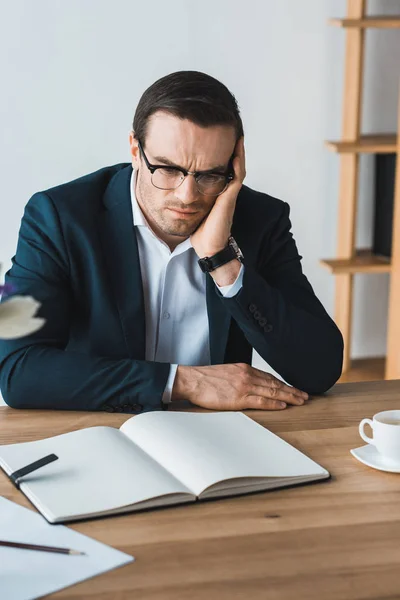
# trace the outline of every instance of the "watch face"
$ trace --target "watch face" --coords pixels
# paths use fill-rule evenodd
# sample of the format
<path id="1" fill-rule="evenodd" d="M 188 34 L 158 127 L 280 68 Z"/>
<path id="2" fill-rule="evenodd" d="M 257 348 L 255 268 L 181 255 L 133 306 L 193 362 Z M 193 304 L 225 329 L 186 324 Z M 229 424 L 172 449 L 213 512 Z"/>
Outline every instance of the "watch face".
<path id="1" fill-rule="evenodd" d="M 230 235 L 229 242 L 229 243 L 234 250 L 236 254 L 237 258 L 242 259 L 243 257 L 243 255 L 235 239 L 231 236 Z"/>

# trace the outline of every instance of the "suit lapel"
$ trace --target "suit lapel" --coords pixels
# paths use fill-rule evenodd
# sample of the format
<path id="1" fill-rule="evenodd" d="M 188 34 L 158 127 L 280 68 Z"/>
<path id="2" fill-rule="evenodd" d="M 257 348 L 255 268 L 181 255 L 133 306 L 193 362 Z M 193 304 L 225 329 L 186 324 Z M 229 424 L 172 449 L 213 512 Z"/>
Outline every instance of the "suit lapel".
<path id="1" fill-rule="evenodd" d="M 110 282 L 117 304 L 126 345 L 130 357 L 139 360 L 145 360 L 145 315 L 142 283 L 138 247 L 133 220 L 130 187 L 132 168 L 129 166 L 122 169 L 114 176 L 106 190 L 104 197 L 105 210 L 99 220 L 99 231 L 104 253 L 106 266 Z"/>

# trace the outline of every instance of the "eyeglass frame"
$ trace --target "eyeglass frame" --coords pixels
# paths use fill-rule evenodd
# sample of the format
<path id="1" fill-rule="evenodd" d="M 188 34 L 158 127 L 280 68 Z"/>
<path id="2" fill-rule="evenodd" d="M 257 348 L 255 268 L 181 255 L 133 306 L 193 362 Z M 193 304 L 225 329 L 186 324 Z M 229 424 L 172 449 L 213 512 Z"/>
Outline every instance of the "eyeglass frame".
<path id="1" fill-rule="evenodd" d="M 225 192 L 229 184 L 234 178 L 232 163 L 233 155 L 231 158 L 226 172 L 222 173 L 211 170 L 199 172 L 192 172 L 187 170 L 182 167 L 169 165 L 154 165 L 150 163 L 145 153 L 142 144 L 138 138 L 138 146 L 140 151 L 143 156 L 146 166 L 153 176 L 155 171 L 161 168 L 163 169 L 180 171 L 184 176 L 180 183 L 175 188 L 168 188 L 164 191 L 177 189 L 181 185 L 188 175 L 191 175 L 195 178 L 197 190 L 203 195 L 218 196 Z M 217 194 L 208 194 L 199 190 L 197 177 L 210 174 L 224 176 L 226 181 L 225 188 Z M 151 178 L 152 185 L 158 189 L 165 189 L 163 188 L 157 188 Z"/>

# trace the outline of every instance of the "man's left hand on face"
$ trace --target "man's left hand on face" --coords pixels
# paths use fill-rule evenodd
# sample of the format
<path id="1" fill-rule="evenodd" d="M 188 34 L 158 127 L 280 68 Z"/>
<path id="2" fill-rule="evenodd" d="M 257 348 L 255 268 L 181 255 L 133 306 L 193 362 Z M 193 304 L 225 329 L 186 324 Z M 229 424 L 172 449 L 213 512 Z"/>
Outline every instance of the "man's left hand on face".
<path id="1" fill-rule="evenodd" d="M 207 217 L 191 237 L 191 242 L 194 249 L 199 258 L 209 257 L 224 249 L 227 245 L 230 234 L 237 197 L 246 174 L 245 167 L 245 160 L 244 139 L 242 136 L 236 143 L 233 162 L 234 178 L 223 193 L 217 197 L 214 205 Z"/>

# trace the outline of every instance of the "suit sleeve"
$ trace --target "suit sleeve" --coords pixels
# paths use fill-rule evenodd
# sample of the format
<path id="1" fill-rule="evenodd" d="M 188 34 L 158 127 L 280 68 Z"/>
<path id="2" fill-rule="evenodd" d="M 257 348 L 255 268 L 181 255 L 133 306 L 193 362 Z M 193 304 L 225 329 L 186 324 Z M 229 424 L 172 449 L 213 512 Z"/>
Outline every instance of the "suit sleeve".
<path id="1" fill-rule="evenodd" d="M 16 254 L 12 260 L 12 267 L 6 275 L 6 282 L 13 285 L 17 294 L 31 295 L 42 304 L 38 315 L 46 319 L 46 325 L 33 335 L 13 340 L 0 340 L 0 385 L 3 398 L 8 405 L 15 408 L 47 408 L 69 410 L 124 412 L 136 413 L 163 409 L 162 399 L 170 368 L 169 364 L 94 356 L 66 350 L 73 307 L 69 278 L 68 254 L 64 242 L 58 213 L 49 197 L 43 193 L 34 195 L 27 205 L 21 224 Z"/>
<path id="2" fill-rule="evenodd" d="M 243 286 L 234 297 L 221 299 L 242 330 L 247 340 L 266 362 L 270 364 L 288 383 L 310 394 L 320 394 L 328 390 L 341 375 L 343 356 L 343 341 L 341 333 L 316 296 L 301 267 L 301 259 L 292 236 L 288 204 L 283 203 L 283 209 L 270 238 L 264 246 L 263 253 L 256 267 L 245 263 Z"/>

